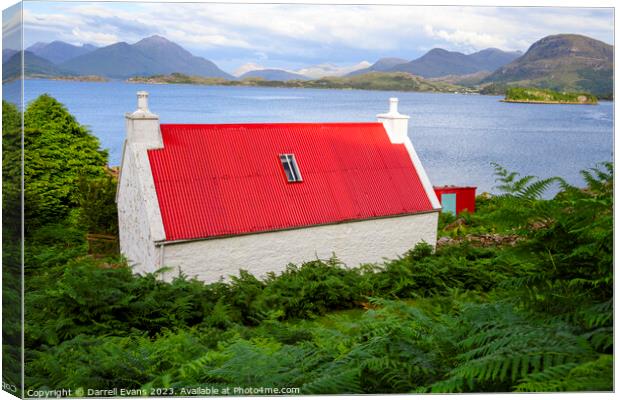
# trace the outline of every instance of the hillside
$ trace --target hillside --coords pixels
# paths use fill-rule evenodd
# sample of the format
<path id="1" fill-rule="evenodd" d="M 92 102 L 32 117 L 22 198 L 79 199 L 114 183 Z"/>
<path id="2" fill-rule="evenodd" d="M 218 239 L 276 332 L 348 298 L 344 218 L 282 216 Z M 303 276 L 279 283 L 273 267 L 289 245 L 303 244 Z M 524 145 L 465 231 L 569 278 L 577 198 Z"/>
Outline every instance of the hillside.
<path id="1" fill-rule="evenodd" d="M 26 77 L 39 77 L 73 75 L 74 74 L 55 65 L 49 61 L 38 56 L 28 51 L 24 51 L 24 73 Z M 2 75 L 3 81 L 6 81 L 18 78 L 21 73 L 21 52 L 15 52 L 3 65 Z"/>
<path id="2" fill-rule="evenodd" d="M 48 60 L 55 64 L 59 64 L 68 60 L 91 52 L 97 49 L 97 47 L 92 45 L 87 44 L 80 46 L 71 45 L 71 44 L 60 41 L 54 41 L 50 43 L 36 43 L 25 50 L 27 50 L 40 57 Z"/>
<path id="3" fill-rule="evenodd" d="M 417 91 L 422 92 L 460 92 L 464 90 L 462 87 L 441 82 L 432 82 L 421 77 L 401 72 L 373 72 L 350 77 L 331 77 L 307 82 L 303 87 L 328 88 L 378 90 Z"/>
<path id="4" fill-rule="evenodd" d="M 436 81 L 443 82 L 451 84 L 464 86 L 473 88 L 478 86 L 483 79 L 489 76 L 492 72 L 484 71 L 481 71 L 470 74 L 462 75 L 450 75 L 434 78 L 427 78 L 431 81 Z"/>
<path id="5" fill-rule="evenodd" d="M 259 78 L 267 80 L 276 81 L 303 80 L 309 80 L 310 78 L 300 74 L 289 72 L 284 70 L 276 69 L 263 69 L 261 70 L 257 70 L 249 71 L 245 73 L 239 77 L 240 79 L 253 78 Z"/>
<path id="6" fill-rule="evenodd" d="M 406 72 L 424 77 L 438 77 L 448 75 L 462 75 L 474 73 L 479 70 L 474 61 L 469 59 L 468 56 L 462 53 L 449 51 L 439 48 L 435 48 L 419 58 L 404 64 L 398 65 L 392 68 L 391 71 Z"/>
<path id="7" fill-rule="evenodd" d="M 509 52 L 494 48 L 488 48 L 475 53 L 469 54 L 468 58 L 478 65 L 481 70 L 492 72 L 505 65 L 513 61 L 524 53 L 519 51 Z"/>
<path id="8" fill-rule="evenodd" d="M 180 46 L 160 36 L 155 35 L 144 39 L 132 45 L 122 42 L 103 47 L 89 53 L 64 62 L 60 66 L 81 75 L 100 75 L 115 78 L 127 78 L 132 76 L 166 74 L 175 72 L 206 77 L 215 77 L 233 79 L 233 77 L 220 69 L 212 62 L 201 57 L 195 56 Z"/>
<path id="9" fill-rule="evenodd" d="M 483 71 L 492 71 L 505 64 L 517 58 L 520 54 L 516 52 L 507 52 L 497 49 L 487 49 L 468 55 L 458 52 L 444 50 L 439 48 L 434 48 L 421 57 L 410 62 L 393 66 L 389 71 L 393 71 L 406 72 L 428 78 L 432 78 L 453 75 L 468 75 Z"/>
<path id="10" fill-rule="evenodd" d="M 534 43 L 525 54 L 509 64 L 499 69 L 482 82 L 515 86 L 528 86 L 546 88 L 564 91 L 584 91 L 599 95 L 610 95 L 613 91 L 613 46 L 585 36 L 563 34 L 546 37 Z"/>

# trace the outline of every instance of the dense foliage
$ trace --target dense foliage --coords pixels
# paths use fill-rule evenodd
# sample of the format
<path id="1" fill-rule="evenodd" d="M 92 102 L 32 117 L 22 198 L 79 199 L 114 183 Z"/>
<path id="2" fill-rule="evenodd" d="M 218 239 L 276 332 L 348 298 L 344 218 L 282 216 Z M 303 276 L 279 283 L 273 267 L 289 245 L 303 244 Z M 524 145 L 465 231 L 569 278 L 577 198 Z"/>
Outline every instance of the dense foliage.
<path id="1" fill-rule="evenodd" d="M 99 141 L 80 125 L 64 106 L 48 95 L 43 95 L 28 105 L 22 114 L 14 104 L 3 101 L 2 129 L 3 143 L 3 259 L 3 380 L 8 390 L 21 388 L 21 328 L 22 278 L 22 204 L 25 211 L 25 257 L 26 274 L 30 276 L 29 269 L 37 270 L 46 265 L 53 265 L 63 259 L 60 253 L 64 246 L 73 246 L 66 236 L 84 238 L 85 229 L 99 233 L 116 233 L 116 209 L 109 191 L 115 190 L 116 184 L 111 181 L 104 168 L 107 162 L 107 154 L 99 149 Z M 71 248 L 68 253 L 76 255 L 82 251 L 78 248 Z M 54 231 L 54 225 L 58 228 L 59 236 L 50 236 L 49 232 Z M 90 195 L 88 206 L 81 200 Z M 88 217 L 94 214 L 98 217 L 91 222 Z M 22 176 L 25 189 L 22 201 Z M 92 206 L 98 206 L 98 210 L 92 210 Z M 25 132 L 22 137 L 22 122 Z M 90 192 L 85 192 L 84 188 L 90 188 Z"/>
<path id="2" fill-rule="evenodd" d="M 101 198 L 109 199 L 110 185 L 96 178 L 91 185 L 76 185 L 75 210 L 81 216 L 44 224 L 29 233 L 27 260 L 26 335 L 26 387 L 33 389 L 57 388 L 90 389 L 130 388 L 138 389 L 169 388 L 176 394 L 187 395 L 190 388 L 261 387 L 297 387 L 301 393 L 371 393 L 612 390 L 613 375 L 612 296 L 613 215 L 612 164 L 583 172 L 588 187 L 579 190 L 558 178 L 539 180 L 531 176 L 522 177 L 496 165 L 500 195 L 479 197 L 476 213 L 441 217 L 439 232 L 443 243 L 434 253 L 430 245 L 421 243 L 401 257 L 378 265 L 344 266 L 336 258 L 288 266 L 285 272 L 260 279 L 244 271 L 226 281 L 206 284 L 179 274 L 171 283 L 158 280 L 158 273 L 137 276 L 117 253 L 100 258 L 89 256 L 85 233 L 107 229 L 83 200 L 94 198 L 90 190 L 101 190 Z M 554 187 L 559 193 L 547 201 L 543 195 Z"/>
<path id="3" fill-rule="evenodd" d="M 107 162 L 107 152 L 99 150 L 99 141 L 84 127 L 79 124 L 63 105 L 49 95 L 43 95 L 29 104 L 24 114 L 24 161 L 25 213 L 28 221 L 27 229 L 32 229 L 51 222 L 60 221 L 68 217 L 70 212 L 78 206 L 78 181 L 80 177 L 93 178 L 102 178 L 105 174 L 104 167 Z M 21 164 L 17 163 L 11 168 L 19 168 Z"/>
<path id="4" fill-rule="evenodd" d="M 2 101 L 2 155 L 3 159 L 2 182 L 2 279 L 2 339 L 3 345 L 2 349 L 3 363 L 2 373 L 5 390 L 16 395 L 20 394 L 16 389 L 21 387 L 21 322 L 22 318 L 21 307 L 22 302 L 21 279 L 21 191 L 21 172 L 19 168 L 10 168 L 12 162 L 19 166 L 21 157 L 21 114 L 14 104 Z"/>
<path id="5" fill-rule="evenodd" d="M 591 94 L 585 93 L 559 92 L 548 89 L 515 87 L 511 87 L 506 90 L 505 101 L 529 102 L 562 103 L 597 104 L 597 98 Z"/>

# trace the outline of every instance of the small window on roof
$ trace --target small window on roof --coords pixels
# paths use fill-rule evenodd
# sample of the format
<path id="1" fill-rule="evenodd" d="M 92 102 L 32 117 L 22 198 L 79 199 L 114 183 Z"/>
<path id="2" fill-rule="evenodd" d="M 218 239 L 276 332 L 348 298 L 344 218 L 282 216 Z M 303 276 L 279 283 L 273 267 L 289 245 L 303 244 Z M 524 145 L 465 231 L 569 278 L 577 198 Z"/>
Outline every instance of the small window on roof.
<path id="1" fill-rule="evenodd" d="M 302 179 L 294 154 L 280 154 L 280 160 L 284 169 L 288 182 L 301 182 Z"/>

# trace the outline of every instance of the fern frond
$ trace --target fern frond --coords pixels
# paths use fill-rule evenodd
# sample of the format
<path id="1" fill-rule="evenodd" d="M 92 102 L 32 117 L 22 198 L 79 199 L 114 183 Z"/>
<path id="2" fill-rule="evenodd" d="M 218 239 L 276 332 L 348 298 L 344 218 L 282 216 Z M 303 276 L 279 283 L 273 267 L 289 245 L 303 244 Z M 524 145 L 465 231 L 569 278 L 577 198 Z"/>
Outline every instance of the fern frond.
<path id="1" fill-rule="evenodd" d="M 609 391 L 612 389 L 613 357 L 609 355 L 602 355 L 597 359 L 582 363 L 568 363 L 547 368 L 540 372 L 528 375 L 515 387 L 515 391 L 526 392 L 572 391 Z"/>
<path id="2" fill-rule="evenodd" d="M 610 327 L 605 327 L 599 328 L 591 332 L 584 334 L 583 337 L 591 342 L 593 347 L 599 351 L 603 352 L 607 352 L 611 350 L 613 346 L 613 329 L 610 325 Z"/>
<path id="3" fill-rule="evenodd" d="M 526 199 L 532 200 L 541 198 L 544 193 L 550 188 L 552 184 L 557 182 L 558 178 L 554 177 L 550 178 L 539 180 L 532 183 L 518 188 L 517 196 L 521 198 Z"/>
<path id="4" fill-rule="evenodd" d="M 575 367 L 580 364 L 574 363 L 564 363 L 546 368 L 542 371 L 531 374 L 522 379 L 519 384 L 515 387 L 515 391 L 524 392 L 536 392 L 559 391 L 563 388 L 557 382 L 567 375 Z"/>
<path id="5" fill-rule="evenodd" d="M 327 375 L 325 374 L 314 380 L 305 384 L 301 388 L 301 392 L 305 394 L 358 394 L 363 393 L 360 385 L 359 378 L 360 373 L 358 369 L 346 369 L 336 373 Z"/>

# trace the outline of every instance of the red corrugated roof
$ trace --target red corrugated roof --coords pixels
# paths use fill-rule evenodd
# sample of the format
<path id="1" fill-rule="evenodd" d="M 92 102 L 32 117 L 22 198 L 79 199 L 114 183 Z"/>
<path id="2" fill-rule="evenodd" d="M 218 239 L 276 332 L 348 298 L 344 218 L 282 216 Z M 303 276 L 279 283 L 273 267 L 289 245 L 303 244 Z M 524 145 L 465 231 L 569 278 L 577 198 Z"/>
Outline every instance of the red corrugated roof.
<path id="1" fill-rule="evenodd" d="M 381 123 L 275 123 L 273 124 L 161 125 L 164 148 L 148 151 L 152 171 L 167 240 L 193 239 L 274 230 L 429 211 L 432 207 L 405 147 L 391 143 Z M 288 183 L 278 155 L 286 153 L 294 153 L 304 182 Z"/>

